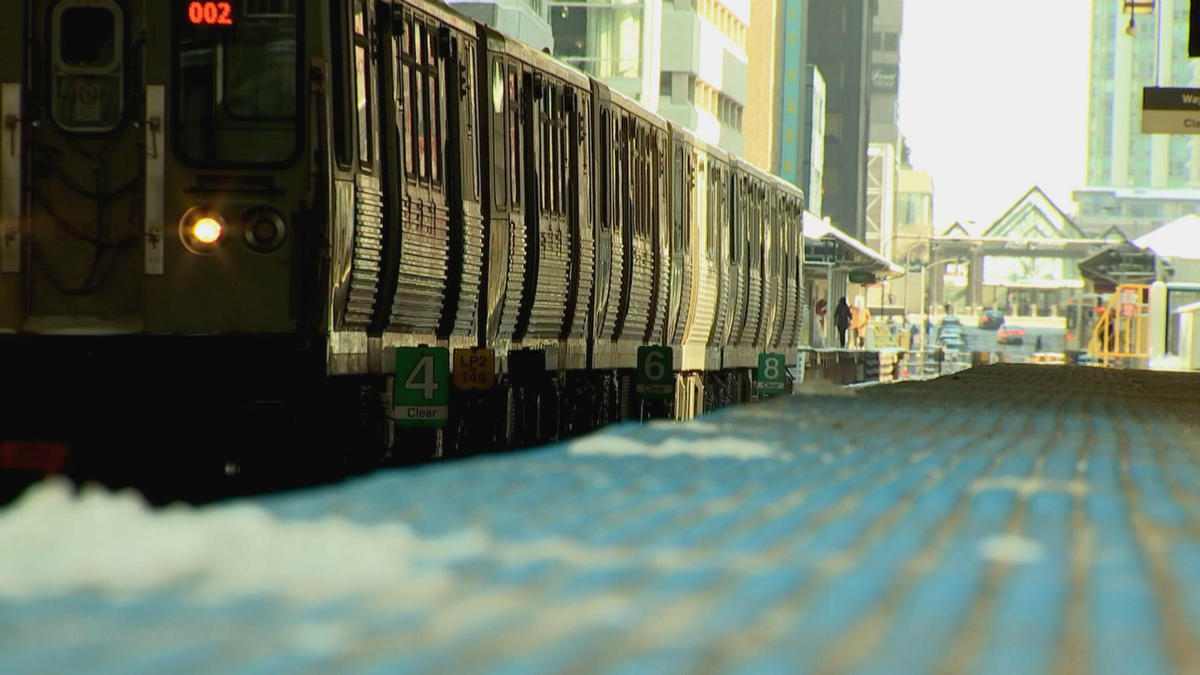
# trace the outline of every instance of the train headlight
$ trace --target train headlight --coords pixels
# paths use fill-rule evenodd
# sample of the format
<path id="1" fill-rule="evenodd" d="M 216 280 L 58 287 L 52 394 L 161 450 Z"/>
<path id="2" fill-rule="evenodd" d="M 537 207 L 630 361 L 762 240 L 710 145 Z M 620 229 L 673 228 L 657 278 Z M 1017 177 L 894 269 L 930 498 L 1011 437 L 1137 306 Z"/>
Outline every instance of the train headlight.
<path id="1" fill-rule="evenodd" d="M 211 245 L 216 243 L 222 235 L 223 229 L 220 223 L 215 219 L 211 217 L 204 217 L 195 222 L 192 226 L 191 231 L 192 236 L 198 243 Z"/>
<path id="2" fill-rule="evenodd" d="M 188 211 L 180 221 L 180 235 L 184 244 L 191 252 L 199 254 L 209 254 L 215 252 L 219 246 L 227 228 L 225 220 L 214 210 L 201 207 L 197 207 Z"/>
<path id="3" fill-rule="evenodd" d="M 244 225 L 244 236 L 247 244 L 253 249 L 260 252 L 270 252 L 280 248 L 286 236 L 286 228 L 282 217 L 272 209 L 266 208 L 256 208 L 248 212 L 243 219 Z"/>

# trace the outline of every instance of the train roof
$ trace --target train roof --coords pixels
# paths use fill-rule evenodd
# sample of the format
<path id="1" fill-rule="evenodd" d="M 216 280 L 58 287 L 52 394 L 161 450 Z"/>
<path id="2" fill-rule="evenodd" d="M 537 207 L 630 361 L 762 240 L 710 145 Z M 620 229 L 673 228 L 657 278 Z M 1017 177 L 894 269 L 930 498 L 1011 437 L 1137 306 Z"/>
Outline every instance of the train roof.
<path id="1" fill-rule="evenodd" d="M 585 89 L 590 88 L 590 78 L 584 73 L 544 52 L 535 49 L 518 40 L 507 35 L 486 24 L 476 22 L 481 40 L 486 41 L 487 51 L 506 54 L 549 74 L 562 79 L 578 87 Z"/>
<path id="2" fill-rule="evenodd" d="M 472 34 L 476 32 L 475 21 L 440 0 L 390 0 L 392 5 L 396 7 L 405 5 L 411 8 L 428 14 L 456 28 L 465 33 Z"/>
<path id="3" fill-rule="evenodd" d="M 593 89 L 600 101 L 608 101 L 650 123 L 661 130 L 668 131 L 668 122 L 663 118 L 631 98 L 607 84 L 595 78 L 590 78 L 593 83 Z"/>
<path id="4" fill-rule="evenodd" d="M 716 145 L 712 144 L 701 138 L 690 130 L 673 122 L 668 122 L 675 137 L 680 140 L 684 141 L 718 159 L 725 163 L 729 163 L 733 155 Z"/>

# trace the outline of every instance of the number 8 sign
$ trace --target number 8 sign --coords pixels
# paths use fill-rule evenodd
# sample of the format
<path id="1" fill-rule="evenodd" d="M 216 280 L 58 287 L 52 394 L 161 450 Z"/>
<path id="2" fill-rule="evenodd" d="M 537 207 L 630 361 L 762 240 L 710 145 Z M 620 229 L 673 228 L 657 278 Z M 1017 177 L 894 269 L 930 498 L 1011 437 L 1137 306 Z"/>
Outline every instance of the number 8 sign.
<path id="1" fill-rule="evenodd" d="M 787 374 L 784 354 L 766 354 L 760 354 L 756 376 L 757 388 L 760 395 L 767 394 L 781 394 L 786 390 Z"/>

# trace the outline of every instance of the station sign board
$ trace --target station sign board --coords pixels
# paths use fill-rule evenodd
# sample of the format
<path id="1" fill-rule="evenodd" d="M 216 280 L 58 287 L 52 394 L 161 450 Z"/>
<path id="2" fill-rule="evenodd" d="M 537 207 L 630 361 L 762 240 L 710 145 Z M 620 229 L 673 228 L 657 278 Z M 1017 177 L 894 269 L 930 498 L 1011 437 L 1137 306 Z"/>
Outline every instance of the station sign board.
<path id="1" fill-rule="evenodd" d="M 393 396 L 393 418 L 397 426 L 412 427 L 445 427 L 448 420 L 450 377 L 449 370 L 449 351 L 445 348 L 422 347 L 396 348 Z"/>
<path id="2" fill-rule="evenodd" d="M 787 369 L 784 354 L 770 353 L 759 354 L 758 366 L 756 376 L 756 384 L 759 395 L 777 395 L 785 392 L 787 383 Z"/>
<path id="3" fill-rule="evenodd" d="M 638 395 L 645 399 L 666 399 L 671 397 L 673 393 L 673 352 L 671 346 L 642 346 L 638 348 L 635 388 Z"/>
<path id="4" fill-rule="evenodd" d="M 1143 91 L 1142 133 L 1188 134 L 1200 134 L 1200 89 L 1190 88 L 1145 87 Z"/>

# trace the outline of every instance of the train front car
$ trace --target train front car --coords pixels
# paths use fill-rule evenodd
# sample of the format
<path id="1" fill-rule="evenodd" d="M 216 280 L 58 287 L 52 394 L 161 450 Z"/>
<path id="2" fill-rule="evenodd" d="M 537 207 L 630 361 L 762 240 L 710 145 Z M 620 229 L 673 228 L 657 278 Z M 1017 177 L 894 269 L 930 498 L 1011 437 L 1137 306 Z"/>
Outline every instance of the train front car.
<path id="1" fill-rule="evenodd" d="M 294 462 L 305 451 L 238 434 L 244 421 L 290 423 L 298 413 L 280 402 L 294 401 L 300 391 L 320 384 L 324 366 L 316 306 L 321 197 L 314 188 L 309 136 L 309 64 L 322 50 L 320 3 L 289 0 L 190 1 L 110 0 L 28 0 L 3 3 L 0 13 L 0 79 L 3 83 L 3 267 L 0 271 L 0 330 L 6 334 L 3 349 L 3 434 L 10 461 L 43 440 L 70 445 L 70 467 L 97 478 L 157 477 L 160 472 L 201 476 L 235 470 L 247 453 L 262 460 L 273 452 Z"/>

